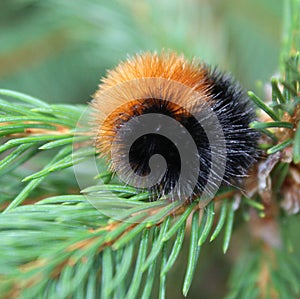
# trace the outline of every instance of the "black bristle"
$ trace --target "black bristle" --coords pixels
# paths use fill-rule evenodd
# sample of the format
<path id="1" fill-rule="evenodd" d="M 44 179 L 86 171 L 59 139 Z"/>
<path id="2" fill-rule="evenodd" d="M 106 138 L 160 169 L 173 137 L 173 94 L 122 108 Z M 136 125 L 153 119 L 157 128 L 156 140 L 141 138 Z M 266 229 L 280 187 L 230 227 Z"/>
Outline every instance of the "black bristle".
<path id="1" fill-rule="evenodd" d="M 158 134 L 148 134 L 141 137 L 132 144 L 129 158 L 131 166 L 135 173 L 141 176 L 145 176 L 150 173 L 149 162 L 150 157 L 156 154 L 162 155 L 165 159 L 167 163 L 167 170 L 162 179 L 161 183 L 151 188 L 152 194 L 159 196 L 168 194 L 175 186 L 179 178 L 181 171 L 181 162 L 181 158 L 177 148 L 168 138 Z M 204 130 L 195 118 L 181 107 L 175 105 L 171 102 L 159 99 L 148 99 L 141 102 L 142 110 L 142 114 L 146 114 L 150 113 L 161 114 L 177 119 L 187 130 L 193 138 L 198 150 L 196 159 L 200 159 L 200 172 L 198 178 L 198 183 L 194 191 L 195 194 L 200 194 L 207 181 L 211 162 L 209 141 Z M 143 122 L 137 122 L 125 131 L 129 134 L 134 134 L 137 127 L 143 126 Z M 130 138 L 126 133 L 123 137 L 125 140 Z M 186 142 L 184 134 L 181 139 Z M 178 136 L 183 133 L 177 132 Z M 191 145 L 185 144 L 186 148 Z M 158 128 L 161 124 L 157 123 Z M 193 167 L 191 164 L 189 167 Z"/>
<path id="2" fill-rule="evenodd" d="M 230 75 L 221 73 L 215 69 L 209 72 L 208 78 L 211 82 L 211 87 L 210 91 L 212 96 L 215 101 L 213 105 L 213 109 L 216 114 L 223 129 L 226 141 L 226 149 L 227 154 L 226 161 L 226 167 L 224 177 L 224 181 L 228 182 L 236 181 L 247 174 L 248 170 L 254 163 L 258 156 L 258 152 L 257 145 L 259 137 L 259 133 L 249 127 L 250 123 L 255 120 L 255 111 L 249 99 L 238 83 L 234 81 Z"/>

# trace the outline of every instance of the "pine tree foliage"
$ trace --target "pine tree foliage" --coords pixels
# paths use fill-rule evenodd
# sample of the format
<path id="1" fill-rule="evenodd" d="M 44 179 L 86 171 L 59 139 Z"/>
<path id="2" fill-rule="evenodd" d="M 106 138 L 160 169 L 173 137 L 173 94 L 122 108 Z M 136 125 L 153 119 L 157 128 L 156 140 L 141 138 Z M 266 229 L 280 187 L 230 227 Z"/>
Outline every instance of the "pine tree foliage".
<path id="1" fill-rule="evenodd" d="M 272 91 L 270 103 L 249 91 L 249 95 L 257 105 L 260 114 L 259 121 L 252 123 L 252 127 L 262 132 L 261 152 L 262 158 L 250 178 L 253 183 L 251 194 L 228 188 L 221 188 L 213 201 L 203 207 L 198 200 L 186 205 L 164 199 L 149 202 L 149 194 L 123 184 L 114 177 L 105 163 L 99 162 L 100 172 L 93 185 L 83 190 L 79 190 L 72 171 L 73 167 L 95 156 L 95 150 L 90 146 L 90 135 L 85 132 L 78 132 L 78 122 L 85 107 L 65 104 L 48 104 L 39 99 L 11 90 L 0 90 L 0 134 L 4 141 L 0 148 L 0 176 L 2 186 L 0 226 L 0 295 L 4 298 L 166 298 L 167 277 L 182 250 L 184 242 L 189 242 L 188 256 L 185 263 L 182 292 L 185 297 L 191 286 L 202 248 L 207 243 L 221 237 L 224 254 L 228 250 L 233 230 L 243 224 L 250 227 L 250 240 L 232 270 L 227 298 L 298 298 L 300 294 L 300 273 L 299 258 L 300 250 L 294 242 L 293 230 L 300 204 L 299 186 L 300 138 L 299 122 L 300 118 L 300 83 L 299 44 L 300 0 L 292 0 L 286 8 L 286 35 L 282 53 L 282 76 L 271 81 Z M 88 199 L 96 197 L 105 209 L 105 213 L 95 208 Z M 118 212 L 118 218 L 110 217 L 121 203 L 126 208 Z"/>

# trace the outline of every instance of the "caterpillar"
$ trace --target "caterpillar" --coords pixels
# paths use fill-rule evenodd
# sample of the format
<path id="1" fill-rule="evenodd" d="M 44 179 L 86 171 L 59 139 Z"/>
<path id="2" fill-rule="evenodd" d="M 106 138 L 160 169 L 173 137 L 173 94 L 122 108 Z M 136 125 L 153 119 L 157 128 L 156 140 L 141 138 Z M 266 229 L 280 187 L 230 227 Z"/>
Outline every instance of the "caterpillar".
<path id="1" fill-rule="evenodd" d="M 229 74 L 223 73 L 196 59 L 189 61 L 182 55 L 171 52 L 154 53 L 146 52 L 135 56 L 119 64 L 115 69 L 108 71 L 107 76 L 102 79 L 91 104 L 93 110 L 92 119 L 96 151 L 109 161 L 111 169 L 127 184 L 148 190 L 154 199 L 165 196 L 174 200 L 192 200 L 197 197 L 212 198 L 222 185 L 231 185 L 239 188 L 243 179 L 258 157 L 257 145 L 259 134 L 248 126 L 255 118 L 255 112 L 247 96 L 239 85 Z"/>

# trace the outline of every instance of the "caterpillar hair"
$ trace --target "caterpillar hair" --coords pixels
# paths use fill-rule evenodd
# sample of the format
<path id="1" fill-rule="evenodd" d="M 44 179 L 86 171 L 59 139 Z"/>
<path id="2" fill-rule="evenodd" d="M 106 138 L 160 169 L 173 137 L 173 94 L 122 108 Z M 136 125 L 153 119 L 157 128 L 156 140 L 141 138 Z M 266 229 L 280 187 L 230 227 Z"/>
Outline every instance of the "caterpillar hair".
<path id="1" fill-rule="evenodd" d="M 186 200 L 201 196 L 207 187 L 206 193 L 212 197 L 220 185 L 232 185 L 240 188 L 242 180 L 258 157 L 257 143 L 259 134 L 248 126 L 255 118 L 255 112 L 248 98 L 231 76 L 194 59 L 191 63 L 182 55 L 171 52 L 164 52 L 160 54 L 146 52 L 121 63 L 114 69 L 109 71 L 106 77 L 101 82 L 92 102 L 93 112 L 93 125 L 95 132 L 95 145 L 98 153 L 110 161 L 110 167 L 129 184 L 148 189 L 154 198 L 170 195 L 172 199 Z M 157 175 L 149 176 L 156 171 Z M 185 181 L 180 177 L 185 175 Z M 137 183 L 138 177 L 142 181 Z"/>

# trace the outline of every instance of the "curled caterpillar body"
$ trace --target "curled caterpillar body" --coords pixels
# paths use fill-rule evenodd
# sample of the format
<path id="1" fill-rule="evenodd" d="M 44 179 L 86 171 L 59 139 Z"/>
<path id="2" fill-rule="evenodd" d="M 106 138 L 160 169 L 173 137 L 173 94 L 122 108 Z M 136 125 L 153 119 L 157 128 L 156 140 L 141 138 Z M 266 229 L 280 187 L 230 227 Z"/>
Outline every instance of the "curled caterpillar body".
<path id="1" fill-rule="evenodd" d="M 205 64 L 196 61 L 188 62 L 185 58 L 174 53 L 151 54 L 146 52 L 120 64 L 116 69 L 109 71 L 107 76 L 102 81 L 92 103 L 95 134 L 95 145 L 99 153 L 111 161 L 111 168 L 128 184 L 147 189 L 156 197 L 167 195 L 174 199 L 191 199 L 197 196 L 212 198 L 222 184 L 239 186 L 241 178 L 245 176 L 257 157 L 257 148 L 258 134 L 248 126 L 255 118 L 255 113 L 246 96 L 238 84 L 233 81 L 229 75 L 221 73 Z"/>

